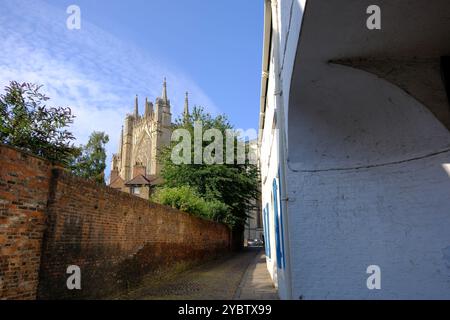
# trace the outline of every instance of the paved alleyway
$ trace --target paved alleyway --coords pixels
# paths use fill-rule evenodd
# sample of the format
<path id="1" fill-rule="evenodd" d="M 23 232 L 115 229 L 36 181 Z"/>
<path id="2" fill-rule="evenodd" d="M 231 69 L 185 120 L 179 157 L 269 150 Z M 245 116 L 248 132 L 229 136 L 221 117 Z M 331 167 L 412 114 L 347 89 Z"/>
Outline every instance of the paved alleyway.
<path id="1" fill-rule="evenodd" d="M 156 299 L 165 300 L 205 300 L 216 299 L 221 300 L 244 299 L 277 299 L 276 289 L 273 286 L 268 273 L 266 269 L 262 250 L 258 249 L 246 249 L 241 253 L 230 255 L 226 257 L 203 264 L 192 269 L 161 280 L 157 282 L 153 281 L 126 295 L 121 297 L 121 299 L 154 300 Z"/>
<path id="2" fill-rule="evenodd" d="M 246 273 L 243 278 L 239 287 L 235 293 L 234 299 L 245 300 L 274 300 L 278 299 L 277 290 L 274 288 L 273 283 L 267 270 L 264 252 L 260 251 L 257 255 L 253 262 L 248 266 Z"/>

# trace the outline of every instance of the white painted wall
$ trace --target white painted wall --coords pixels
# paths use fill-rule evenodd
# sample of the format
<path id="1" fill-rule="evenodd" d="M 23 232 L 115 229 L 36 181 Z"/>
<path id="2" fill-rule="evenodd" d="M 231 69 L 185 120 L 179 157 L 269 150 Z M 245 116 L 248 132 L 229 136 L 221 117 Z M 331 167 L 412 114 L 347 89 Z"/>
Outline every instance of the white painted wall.
<path id="1" fill-rule="evenodd" d="M 282 271 L 276 269 L 273 219 L 270 220 L 272 259 L 268 260 L 268 269 L 278 287 L 281 298 L 304 299 L 406 299 L 427 298 L 450 299 L 450 146 L 450 133 L 426 107 L 400 88 L 368 72 L 328 63 L 333 58 L 357 57 L 360 53 L 377 55 L 394 54 L 398 60 L 417 46 L 414 52 L 435 59 L 445 47 L 439 39 L 444 32 L 446 2 L 439 0 L 423 11 L 423 1 L 408 2 L 408 8 L 385 1 L 380 2 L 390 19 L 383 24 L 397 33 L 369 34 L 355 26 L 360 22 L 364 27 L 364 15 L 360 16 L 368 1 L 348 0 L 345 12 L 338 13 L 342 4 L 326 1 L 308 2 L 306 19 L 303 14 L 305 0 L 281 0 L 273 13 L 282 32 L 273 34 L 275 41 L 279 41 L 278 51 L 271 54 L 269 85 L 261 149 L 262 205 L 271 204 L 272 183 L 280 168 L 287 164 L 286 173 L 280 177 L 280 186 L 284 180 L 289 201 L 283 204 L 286 226 L 287 269 Z M 382 290 L 367 290 L 366 267 L 373 264 L 382 267 Z M 414 32 L 415 37 L 410 39 L 400 34 L 413 30 L 415 21 L 421 21 L 426 27 Z M 272 131 L 274 112 L 278 112 L 278 131 Z M 276 99 L 275 82 L 281 86 L 280 99 Z M 396 21 L 399 12 L 403 13 L 405 24 Z M 421 96 L 427 90 L 435 90 L 428 82 L 429 88 L 421 86 Z M 274 65 L 274 55 L 278 55 L 280 63 L 277 70 Z M 430 11 L 434 16 L 442 11 L 441 16 L 430 22 Z M 286 149 L 282 149 L 283 133 L 287 142 Z M 303 43 L 298 44 L 301 25 Z M 308 10 L 316 12 L 308 17 Z M 410 87 L 420 86 L 420 81 Z"/>
<path id="2" fill-rule="evenodd" d="M 298 83 L 306 92 L 299 101 L 292 100 L 290 107 L 290 171 L 288 179 L 290 224 L 297 230 L 290 236 L 293 291 L 293 297 L 307 299 L 418 299 L 423 298 L 450 299 L 450 180 L 442 165 L 450 162 L 450 135 L 447 129 L 422 105 L 399 88 L 369 73 L 346 67 L 324 65 L 323 69 L 316 67 L 317 79 L 313 84 Z M 382 290 L 369 291 L 366 286 L 366 268 L 370 265 L 380 265 L 382 272 Z"/>
<path id="3" fill-rule="evenodd" d="M 271 258 L 267 258 L 268 269 L 278 289 L 280 297 L 285 299 L 290 298 L 290 285 L 289 266 L 278 271 L 276 261 L 274 216 L 273 205 L 273 180 L 277 179 L 279 188 L 283 188 L 284 182 L 283 168 L 284 162 L 279 159 L 281 154 L 286 154 L 287 150 L 283 150 L 280 144 L 283 135 L 287 140 L 287 109 L 283 109 L 283 104 L 287 105 L 289 98 L 289 93 L 297 46 L 300 30 L 301 21 L 306 0 L 284 0 L 280 1 L 272 1 L 277 4 L 273 6 L 272 15 L 278 24 L 278 29 L 273 32 L 270 56 L 269 78 L 262 137 L 261 154 L 262 198 L 262 208 L 269 207 L 269 225 L 264 227 L 269 228 L 270 238 Z M 287 208 L 282 199 L 282 194 L 278 194 L 279 215 L 283 214 L 283 222 L 287 221 Z M 288 248 L 289 228 L 286 222 L 284 228 L 285 250 L 284 255 L 289 255 Z M 279 90 L 274 86 L 278 82 Z M 281 177 L 277 176 L 280 170 Z M 270 5 L 270 1 L 265 4 Z"/>
<path id="4" fill-rule="evenodd" d="M 272 181 L 277 175 L 279 165 L 278 146 L 278 135 L 276 130 L 273 130 L 273 124 L 275 112 L 275 98 L 274 94 L 275 90 L 274 86 L 275 82 L 274 79 L 275 75 L 273 71 L 273 64 L 270 65 L 267 105 L 265 120 L 265 124 L 262 136 L 261 155 L 261 169 L 262 185 L 261 189 L 262 195 L 262 209 L 269 208 L 269 225 L 264 225 L 264 228 L 268 228 L 270 236 L 266 241 L 270 241 L 271 257 L 267 257 L 267 263 L 270 274 L 276 285 L 278 287 L 277 277 L 276 262 L 274 258 L 276 255 L 275 250 L 274 223 L 272 207 L 273 207 L 272 198 Z"/>

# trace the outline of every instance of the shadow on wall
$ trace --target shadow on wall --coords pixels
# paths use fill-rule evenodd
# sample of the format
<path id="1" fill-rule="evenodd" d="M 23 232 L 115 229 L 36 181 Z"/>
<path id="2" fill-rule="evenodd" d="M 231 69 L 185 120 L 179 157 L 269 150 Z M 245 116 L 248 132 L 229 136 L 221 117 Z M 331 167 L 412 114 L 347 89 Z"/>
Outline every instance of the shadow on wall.
<path id="1" fill-rule="evenodd" d="M 230 249 L 230 230 L 224 225 L 198 218 L 168 207 L 152 203 L 143 199 L 80 179 L 60 170 L 53 170 L 54 184 L 54 199 L 50 199 L 48 209 L 49 223 L 44 239 L 39 288 L 39 298 L 46 299 L 102 298 L 115 292 L 137 286 L 143 278 L 181 263 L 193 263 L 212 258 Z M 68 265 L 79 265 L 82 273 L 82 291 L 68 291 L 65 285 L 67 277 L 65 272 Z"/>
<path id="2" fill-rule="evenodd" d="M 289 148 L 289 160 L 291 168 L 295 171 L 309 171 L 345 169 L 374 166 L 404 161 L 450 150 L 450 133 L 425 106 L 396 86 L 368 72 L 340 65 L 323 64 L 311 67 L 305 66 L 303 72 L 311 75 L 296 80 L 295 85 L 304 88 L 300 91 L 292 90 L 289 114 L 289 142 L 296 148 Z M 310 76 L 315 81 L 309 81 Z"/>

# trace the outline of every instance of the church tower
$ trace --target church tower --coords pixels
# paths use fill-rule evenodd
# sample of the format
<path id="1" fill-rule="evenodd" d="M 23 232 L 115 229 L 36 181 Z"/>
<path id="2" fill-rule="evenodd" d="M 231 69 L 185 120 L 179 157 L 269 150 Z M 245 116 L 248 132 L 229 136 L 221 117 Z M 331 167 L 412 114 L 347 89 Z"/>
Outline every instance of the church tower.
<path id="1" fill-rule="evenodd" d="M 164 77 L 161 96 L 156 98 L 155 105 L 146 98 L 144 105 L 144 112 L 142 116 L 139 111 L 139 100 L 137 94 L 135 98 L 133 112 L 126 116 L 120 139 L 120 144 L 118 153 L 113 155 L 110 180 L 110 186 L 116 189 L 132 193 L 137 195 L 137 190 L 144 187 L 150 190 L 152 185 L 158 184 L 160 180 L 161 165 L 158 160 L 158 155 L 161 149 L 170 144 L 172 131 L 172 123 L 171 104 L 168 97 L 166 80 Z M 141 196 L 148 199 L 148 196 Z"/>
<path id="2" fill-rule="evenodd" d="M 162 126 L 167 127 L 171 126 L 171 110 L 170 101 L 167 96 L 167 86 L 166 79 L 164 78 L 162 94 L 161 97 L 157 98 L 156 101 L 156 108 L 157 118 L 158 122 L 160 122 Z"/>
<path id="3" fill-rule="evenodd" d="M 170 101 L 167 94 L 167 83 L 164 77 L 163 87 L 161 97 L 156 99 L 155 105 L 157 122 L 158 123 L 155 147 L 156 147 L 155 154 L 163 147 L 169 145 L 171 137 L 172 129 L 172 118 Z M 159 174 L 161 169 L 160 164 L 155 159 L 155 163 L 156 167 L 155 170 L 155 174 Z"/>

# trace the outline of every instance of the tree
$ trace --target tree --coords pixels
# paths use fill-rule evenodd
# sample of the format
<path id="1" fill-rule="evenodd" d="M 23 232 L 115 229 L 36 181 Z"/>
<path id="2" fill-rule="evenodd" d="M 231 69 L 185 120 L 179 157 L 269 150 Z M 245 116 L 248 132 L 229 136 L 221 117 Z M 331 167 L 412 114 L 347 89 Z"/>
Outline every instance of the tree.
<path id="1" fill-rule="evenodd" d="M 243 231 L 248 215 L 249 210 L 254 208 L 254 202 L 257 198 L 258 194 L 258 178 L 259 174 L 256 165 L 251 164 L 247 161 L 243 164 L 209 164 L 176 164 L 172 162 L 171 155 L 178 142 L 172 142 L 170 146 L 161 153 L 160 161 L 163 163 L 162 176 L 164 180 L 164 186 L 169 188 L 185 186 L 189 186 L 195 189 L 199 195 L 207 201 L 218 201 L 226 205 L 228 210 L 218 216 L 214 216 L 214 220 L 226 223 L 238 233 Z M 226 116 L 222 115 L 213 117 L 202 108 L 196 106 L 188 119 L 178 118 L 174 125 L 174 130 L 179 129 L 185 129 L 190 132 L 191 136 L 194 137 L 194 123 L 200 121 L 203 126 L 203 132 L 209 129 L 217 129 L 226 137 L 226 130 L 233 129 Z M 203 142 L 202 146 L 203 150 L 212 142 Z M 236 154 L 237 142 L 234 145 L 234 153 Z M 193 144 L 191 150 L 191 158 L 194 151 Z M 224 159 L 226 150 L 223 147 Z"/>
<path id="2" fill-rule="evenodd" d="M 105 180 L 104 171 L 106 167 L 106 145 L 109 141 L 109 136 L 103 132 L 98 132 L 94 131 L 90 136 L 88 143 L 79 147 L 77 154 L 72 161 L 70 167 L 73 174 L 83 178 L 92 180 L 105 185 Z"/>
<path id="3" fill-rule="evenodd" d="M 5 93 L 0 96 L 0 142 L 6 144 L 11 145 L 45 158 L 51 161 L 65 165 L 69 163 L 73 156 L 77 152 L 72 143 L 75 138 L 72 133 L 66 129 L 73 121 L 74 118 L 69 107 L 47 107 L 46 102 L 50 99 L 40 92 L 41 86 L 35 84 L 25 83 L 21 84 L 15 81 L 11 81 L 9 85 L 5 89 Z"/>

